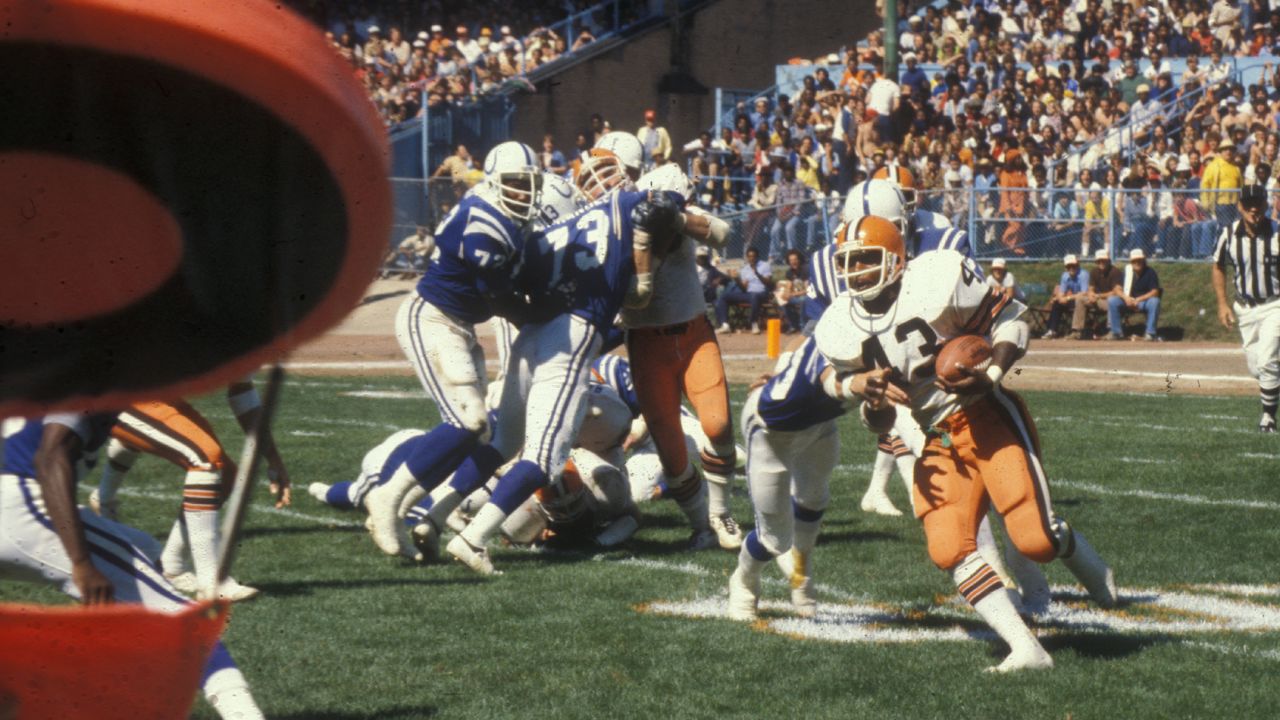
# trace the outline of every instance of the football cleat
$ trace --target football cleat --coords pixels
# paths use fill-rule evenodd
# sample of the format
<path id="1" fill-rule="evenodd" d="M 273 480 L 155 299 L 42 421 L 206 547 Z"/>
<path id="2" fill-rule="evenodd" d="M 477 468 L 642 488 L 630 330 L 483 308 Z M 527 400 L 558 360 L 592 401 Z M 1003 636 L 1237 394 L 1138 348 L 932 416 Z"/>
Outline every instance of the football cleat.
<path id="1" fill-rule="evenodd" d="M 744 537 L 742 530 L 737 523 L 731 516 L 726 514 L 722 516 L 710 516 L 709 521 L 710 527 L 714 531 L 720 547 L 725 550 L 736 551 L 741 547 Z"/>
<path id="2" fill-rule="evenodd" d="M 193 572 L 186 571 L 175 574 L 164 573 L 165 579 L 176 589 L 180 592 L 190 595 L 194 595 L 198 589 L 198 583 L 196 577 Z"/>
<path id="3" fill-rule="evenodd" d="M 501 575 L 502 573 L 494 568 L 486 549 L 474 547 L 461 536 L 457 535 L 446 545 L 446 552 L 454 558 L 475 572 L 482 575 Z"/>
<path id="4" fill-rule="evenodd" d="M 233 602 L 240 602 L 250 600 L 258 596 L 261 592 L 256 588 L 243 585 L 231 577 L 227 577 L 218 587 L 218 599 Z"/>
<path id="5" fill-rule="evenodd" d="M 628 514 L 617 518 L 610 522 L 595 538 L 596 544 L 602 547 L 614 547 L 630 539 L 638 529 L 638 521 L 634 515 Z"/>
<path id="6" fill-rule="evenodd" d="M 114 498 L 106 502 L 101 502 L 98 488 L 94 488 L 89 495 L 89 505 L 92 511 L 99 516 L 113 521 L 118 520 L 119 500 Z"/>
<path id="7" fill-rule="evenodd" d="M 434 522 L 428 517 L 418 524 L 414 525 L 410 531 L 411 540 L 419 554 L 415 559 L 427 563 L 433 563 L 439 560 L 440 546 L 440 533 Z"/>
<path id="8" fill-rule="evenodd" d="M 738 621 L 749 622 L 757 619 L 758 602 L 761 591 L 761 579 L 758 574 L 749 579 L 739 566 L 732 574 L 729 580 L 728 607 L 727 614 L 730 619 Z"/>
<path id="9" fill-rule="evenodd" d="M 718 546 L 718 539 L 715 531 L 708 529 L 697 530 L 696 528 L 692 533 L 688 542 L 688 549 L 698 551 Z"/>
<path id="10" fill-rule="evenodd" d="M 1008 673 L 1022 670 L 1045 669 L 1051 669 L 1054 665 L 1052 658 L 1037 642 L 1034 647 L 1010 653 L 999 665 L 986 668 L 985 672 L 994 673 Z"/>
<path id="11" fill-rule="evenodd" d="M 365 504 L 369 514 L 366 524 L 375 543 L 384 553 L 395 556 L 401 555 L 404 551 L 398 531 L 403 527 L 397 516 L 399 502 L 389 484 L 384 484 L 373 489 L 366 495 Z"/>
<path id="12" fill-rule="evenodd" d="M 860 505 L 861 510 L 865 512 L 894 517 L 901 516 L 902 513 L 883 492 L 879 493 L 867 493 L 862 499 Z"/>
<path id="13" fill-rule="evenodd" d="M 308 485 L 308 492 L 313 498 L 322 503 L 326 503 L 327 495 L 330 485 L 318 482 L 313 482 Z"/>
<path id="14" fill-rule="evenodd" d="M 1261 417 L 1258 429 L 1260 433 L 1277 433 L 1277 428 L 1276 419 L 1273 415 L 1264 412 Z"/>

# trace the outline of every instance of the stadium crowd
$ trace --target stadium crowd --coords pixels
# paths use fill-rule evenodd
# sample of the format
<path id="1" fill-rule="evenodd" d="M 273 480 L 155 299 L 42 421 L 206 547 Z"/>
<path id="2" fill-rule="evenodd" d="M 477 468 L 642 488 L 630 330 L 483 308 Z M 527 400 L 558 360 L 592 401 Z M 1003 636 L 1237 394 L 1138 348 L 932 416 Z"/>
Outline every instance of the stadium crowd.
<path id="1" fill-rule="evenodd" d="M 350 63 L 388 126 L 418 117 L 424 107 L 470 103 L 541 66 L 590 43 L 611 28 L 613 9 L 593 0 L 536 0 L 514 4 L 485 0 L 470 2 L 443 0 L 419 3 L 297 0 L 291 4 L 323 28 L 338 53 Z M 621 0 L 617 12 L 623 26 L 641 15 L 648 3 L 638 0 Z M 572 28 L 574 35 L 566 38 L 564 20 L 583 12 Z"/>

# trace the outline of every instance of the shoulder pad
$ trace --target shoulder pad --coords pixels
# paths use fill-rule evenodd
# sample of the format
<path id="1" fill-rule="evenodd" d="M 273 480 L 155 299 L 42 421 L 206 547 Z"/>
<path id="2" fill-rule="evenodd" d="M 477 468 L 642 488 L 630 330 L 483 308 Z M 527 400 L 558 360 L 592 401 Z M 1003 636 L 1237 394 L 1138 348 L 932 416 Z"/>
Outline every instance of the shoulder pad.
<path id="1" fill-rule="evenodd" d="M 862 342 L 865 335 L 852 320 L 854 298 L 848 295 L 839 295 L 822 315 L 814 331 L 813 339 L 820 354 L 837 369 L 843 370 L 858 369 L 862 367 Z"/>

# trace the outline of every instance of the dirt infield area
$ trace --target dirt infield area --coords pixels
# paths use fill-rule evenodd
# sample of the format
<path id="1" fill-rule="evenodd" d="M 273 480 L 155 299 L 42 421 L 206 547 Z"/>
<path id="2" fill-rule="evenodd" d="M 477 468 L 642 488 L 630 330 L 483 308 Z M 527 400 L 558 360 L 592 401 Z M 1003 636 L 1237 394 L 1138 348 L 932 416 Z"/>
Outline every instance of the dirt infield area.
<path id="1" fill-rule="evenodd" d="M 1074 341 L 1033 341 L 1029 354 L 1016 367 L 1006 384 L 1016 389 L 1072 390 L 1091 392 L 1152 392 L 1181 394 L 1256 395 L 1256 384 L 1248 374 L 1241 348 L 1238 344 L 1181 342 L 1173 343 Z M 372 285 L 361 305 L 335 330 L 295 351 L 286 362 L 286 369 L 305 374 L 366 374 L 370 375 L 413 374 L 395 339 L 393 327 L 396 310 L 413 291 L 414 282 L 385 280 Z M 748 382 L 771 368 L 772 362 L 765 355 L 764 335 L 732 334 L 719 337 L 730 382 Z M 479 334 L 489 357 L 494 358 L 492 333 L 484 326 Z"/>

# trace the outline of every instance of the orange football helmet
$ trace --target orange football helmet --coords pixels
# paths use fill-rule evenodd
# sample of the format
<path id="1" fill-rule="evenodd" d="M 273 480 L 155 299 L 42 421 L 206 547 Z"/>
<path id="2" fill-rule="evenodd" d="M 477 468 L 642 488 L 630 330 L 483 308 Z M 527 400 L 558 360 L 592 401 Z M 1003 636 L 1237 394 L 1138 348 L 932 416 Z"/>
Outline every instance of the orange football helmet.
<path id="1" fill-rule="evenodd" d="M 904 209 L 906 214 L 909 218 L 917 207 L 917 198 L 914 178 L 910 170 L 896 162 L 892 162 L 875 170 L 871 179 L 882 179 L 896 184 L 902 193 L 904 200 Z"/>
<path id="2" fill-rule="evenodd" d="M 867 215 L 839 227 L 836 233 L 836 249 L 833 255 L 833 263 L 836 276 L 846 284 L 847 292 L 862 300 L 872 300 L 886 288 L 900 279 L 905 269 L 906 259 L 906 249 L 901 234 L 892 222 L 876 216 Z"/>
<path id="3" fill-rule="evenodd" d="M 611 151 L 603 148 L 594 148 L 589 151 L 588 157 L 584 158 L 575 181 L 576 187 L 588 202 L 593 202 L 614 188 L 632 189 L 635 185 L 631 180 L 621 159 Z"/>

